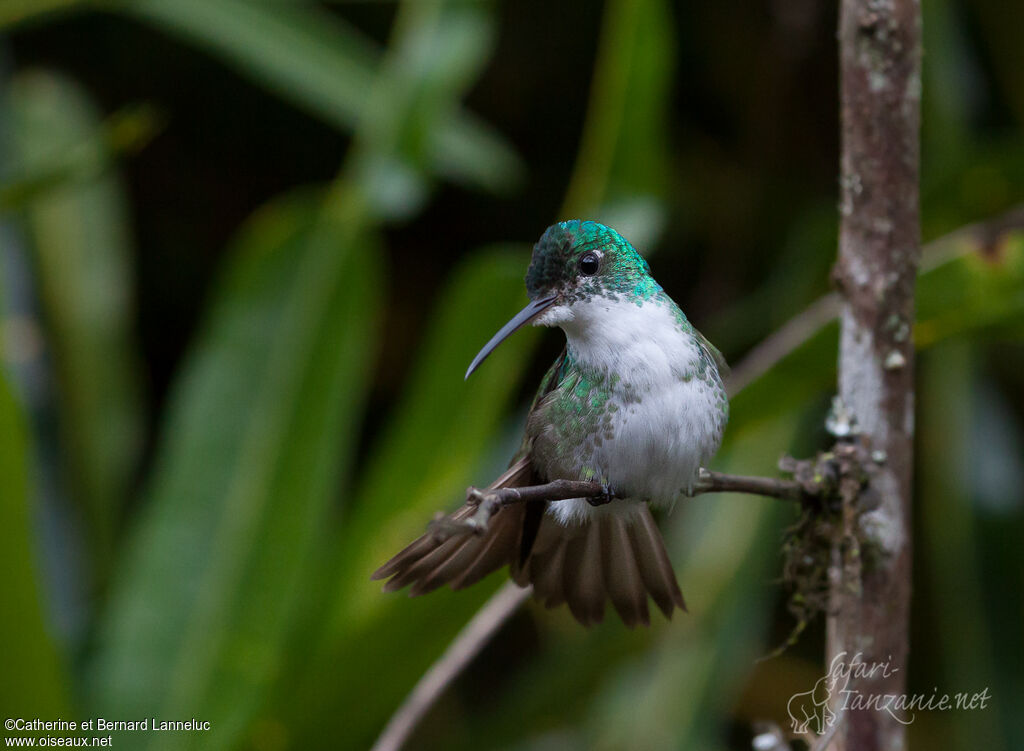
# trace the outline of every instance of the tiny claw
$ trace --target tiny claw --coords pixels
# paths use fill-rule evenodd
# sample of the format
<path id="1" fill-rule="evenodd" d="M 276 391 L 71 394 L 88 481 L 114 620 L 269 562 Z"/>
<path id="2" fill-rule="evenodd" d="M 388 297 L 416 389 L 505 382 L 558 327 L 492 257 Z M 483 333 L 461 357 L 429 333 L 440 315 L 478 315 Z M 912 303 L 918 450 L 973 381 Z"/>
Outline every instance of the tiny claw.
<path id="1" fill-rule="evenodd" d="M 605 483 L 602 483 L 602 495 L 597 497 L 593 497 L 586 499 L 591 506 L 595 507 L 608 504 L 613 500 L 615 495 L 609 484 Z"/>
<path id="2" fill-rule="evenodd" d="M 473 506 L 479 506 L 486 498 L 485 492 L 471 485 L 467 490 L 466 499 L 466 503 Z"/>

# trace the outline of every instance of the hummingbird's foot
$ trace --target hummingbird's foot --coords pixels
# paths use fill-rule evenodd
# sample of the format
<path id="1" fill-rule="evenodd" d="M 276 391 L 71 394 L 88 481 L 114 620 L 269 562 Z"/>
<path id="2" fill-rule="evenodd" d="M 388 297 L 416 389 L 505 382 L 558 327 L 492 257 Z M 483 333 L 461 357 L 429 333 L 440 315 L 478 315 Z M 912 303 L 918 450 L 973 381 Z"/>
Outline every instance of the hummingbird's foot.
<path id="1" fill-rule="evenodd" d="M 466 502 L 470 506 L 478 507 L 485 503 L 488 497 L 488 492 L 472 486 L 467 489 Z"/>
<path id="2" fill-rule="evenodd" d="M 685 487 L 681 489 L 681 493 L 686 497 L 690 498 L 694 497 L 702 492 L 708 487 L 711 482 L 712 474 L 706 469 L 700 466 L 696 477 L 692 479 Z"/>
<path id="3" fill-rule="evenodd" d="M 471 487 L 467 490 L 466 505 L 473 509 L 471 514 L 458 518 L 454 515 L 438 514 L 430 524 L 430 531 L 436 540 L 442 541 L 455 536 L 468 534 L 483 535 L 487 530 L 490 519 L 501 508 L 501 498 L 494 490 Z"/>
<path id="4" fill-rule="evenodd" d="M 464 519 L 456 519 L 449 515 L 439 514 L 429 523 L 429 532 L 436 541 L 443 541 L 457 536 L 470 535 L 482 535 L 486 530 L 486 522 L 482 522 L 474 515 Z"/>
<path id="5" fill-rule="evenodd" d="M 589 504 L 594 507 L 605 505 L 611 502 L 617 496 L 608 483 L 601 483 L 601 495 L 599 496 L 586 498 Z"/>
<path id="6" fill-rule="evenodd" d="M 472 487 L 467 489 L 465 506 L 453 514 L 437 514 L 429 526 L 429 532 L 435 540 L 442 541 L 458 535 L 472 534 L 483 535 L 487 532 L 491 518 L 508 505 L 539 501 L 548 502 L 584 498 L 593 506 L 605 505 L 618 497 L 616 492 L 609 484 L 586 481 L 572 481 L 563 479 L 536 486 L 487 488 L 483 489 Z"/>

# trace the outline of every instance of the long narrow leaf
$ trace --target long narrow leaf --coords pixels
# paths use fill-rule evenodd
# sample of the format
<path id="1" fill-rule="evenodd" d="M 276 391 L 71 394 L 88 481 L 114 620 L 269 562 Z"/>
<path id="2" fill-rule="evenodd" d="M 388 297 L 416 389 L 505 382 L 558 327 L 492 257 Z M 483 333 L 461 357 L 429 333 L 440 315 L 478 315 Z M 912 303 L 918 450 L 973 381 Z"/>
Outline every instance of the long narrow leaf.
<path id="1" fill-rule="evenodd" d="M 123 4 L 124 12 L 200 46 L 218 56 L 247 77 L 342 130 L 352 131 L 372 101 L 371 93 L 380 56 L 377 46 L 335 17 L 315 8 L 285 3 L 252 2 L 245 0 L 132 0 Z M 518 180 L 523 169 L 515 153 L 492 129 L 454 104 L 452 111 L 429 130 L 427 151 L 437 172 L 492 190 L 505 190 Z M 455 68 L 461 75 L 478 70 L 481 59 L 473 49 L 454 45 L 435 48 L 435 53 L 466 51 Z"/>
<path id="2" fill-rule="evenodd" d="M 582 140 L 563 212 L 570 217 L 601 218 L 629 237 L 639 247 L 646 249 L 658 238 L 664 221 L 662 202 L 666 189 L 668 164 L 667 109 L 671 93 L 673 46 L 671 10 L 665 0 L 614 0 L 605 4 L 601 39 Z"/>
<path id="3" fill-rule="evenodd" d="M 6 716 L 55 718 L 69 716 L 68 677 L 65 673 L 62 657 L 44 616 L 44 598 L 36 548 L 29 494 L 29 460 L 28 433 L 24 417 L 0 371 L 0 590 L 3 594 L 3 616 L 0 620 L 0 642 L 5 646 L 0 652 L 0 706 L 4 707 Z"/>
<path id="4" fill-rule="evenodd" d="M 204 748 L 233 748 L 279 665 L 282 646 L 312 560 L 337 483 L 347 469 L 361 415 L 380 291 L 374 245 L 350 227 L 326 219 L 308 196 L 268 208 L 244 231 L 204 332 L 175 389 L 147 506 L 124 559 L 93 672 L 94 710 L 110 717 L 195 717 L 210 721 L 217 730 L 200 740 Z M 187 734 L 157 736 L 160 747 L 186 747 L 200 742 Z"/>
<path id="5" fill-rule="evenodd" d="M 432 512 L 457 506 L 468 484 L 485 484 L 492 478 L 475 473 L 492 452 L 492 440 L 518 384 L 536 333 L 526 329 L 504 343 L 465 384 L 464 370 L 478 349 L 523 303 L 522 277 L 526 256 L 520 249 L 498 249 L 475 256 L 456 271 L 452 280 L 438 294 L 439 301 L 416 362 L 408 374 L 407 386 L 370 457 L 350 515 L 333 546 L 335 560 L 328 573 L 332 595 L 320 617 L 325 633 L 315 658 L 298 664 L 299 673 L 276 704 L 284 704 L 285 723 L 302 735 L 304 745 L 316 745 L 344 735 L 355 749 L 366 746 L 411 683 L 493 588 L 486 583 L 464 593 L 439 592 L 412 602 L 399 595 L 382 593 L 380 582 L 369 581 L 372 571 L 412 537 L 421 534 Z M 416 643 L 399 662 L 394 659 L 395 645 L 409 633 L 417 633 Z M 361 712 L 337 714 L 327 708 L 357 705 Z M 368 695 L 362 687 L 369 683 L 375 687 Z"/>
<path id="6" fill-rule="evenodd" d="M 18 173 L 44 172 L 74 152 L 85 170 L 85 177 L 55 184 L 26 204 L 24 211 L 48 341 L 56 374 L 61 442 L 70 495 L 80 503 L 89 522 L 90 547 L 101 569 L 108 561 L 116 522 L 126 497 L 141 446 L 142 426 L 138 357 L 130 321 L 134 319 L 131 273 L 130 225 L 122 187 L 111 166 L 99 113 L 83 90 L 72 81 L 52 73 L 28 71 L 11 82 L 9 100 L 13 117 Z"/>

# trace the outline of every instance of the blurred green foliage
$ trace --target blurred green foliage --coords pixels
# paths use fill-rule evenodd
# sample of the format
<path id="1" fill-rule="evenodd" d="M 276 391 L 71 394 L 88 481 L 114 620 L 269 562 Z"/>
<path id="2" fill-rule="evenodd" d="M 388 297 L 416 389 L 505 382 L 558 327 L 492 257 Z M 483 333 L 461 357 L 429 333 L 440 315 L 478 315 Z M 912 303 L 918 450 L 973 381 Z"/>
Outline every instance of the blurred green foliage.
<path id="1" fill-rule="evenodd" d="M 65 661 L 47 626 L 42 599 L 39 595 L 39 571 L 33 552 L 36 547 L 30 515 L 30 458 L 28 432 L 24 415 L 5 378 L 0 378 L 0 481 L 3 491 L 0 495 L 0 527 L 3 537 L 0 547 L 0 560 L 3 564 L 5 613 L 2 623 L 3 640 L 13 648 L 4 650 L 2 665 L 5 678 L 0 684 L 0 700 L 5 708 L 16 707 L 33 716 L 61 716 L 69 710 L 70 681 L 66 673 Z"/>
<path id="2" fill-rule="evenodd" d="M 26 198 L 24 215 L 27 232 L 31 234 L 40 306 L 47 325 L 55 376 L 62 384 L 58 417 L 71 494 L 82 504 L 89 528 L 90 555 L 101 573 L 106 573 L 113 548 L 114 526 L 125 501 L 141 448 L 142 422 L 137 355 L 130 325 L 134 315 L 130 277 L 131 244 L 127 210 L 116 174 L 110 171 L 112 144 L 97 135 L 102 132 L 99 113 L 78 85 L 50 74 L 29 71 L 12 82 L 9 101 L 15 152 L 22 175 L 56 175 L 50 187 Z M 82 165 L 62 178 L 60 162 L 73 159 Z"/>
<path id="3" fill-rule="evenodd" d="M 366 9 L 349 5 L 241 0 L 10 0 L 0 5 L 0 46 L 100 17 L 177 40 L 177 54 L 231 69 L 265 96 L 344 134 L 346 154 L 326 184 L 295 186 L 264 201 L 232 234 L 219 269 L 202 283 L 203 312 L 160 400 L 147 393 L 147 340 L 140 336 L 137 277 L 148 251 L 133 230 L 137 185 L 123 174 L 178 117 L 204 124 L 213 112 L 166 113 L 162 101 L 101 106 L 72 74 L 18 67 L 0 77 L 0 287 L 4 370 L 0 376 L 0 552 L 3 588 L 0 712 L 6 716 L 210 721 L 210 733 L 118 734 L 114 745 L 130 748 L 367 748 L 417 679 L 502 580 L 413 600 L 382 594 L 368 573 L 464 490 L 498 473 L 519 439 L 522 405 L 533 386 L 538 332 L 517 333 L 464 385 L 461 376 L 474 351 L 521 305 L 529 242 L 544 228 L 523 222 L 511 244 L 498 233 L 448 263 L 422 249 L 450 242 L 484 205 L 522 205 L 610 222 L 655 257 L 655 271 L 732 360 L 825 292 L 835 245 L 834 193 L 804 179 L 813 152 L 777 118 L 813 105 L 795 83 L 800 64 L 831 53 L 830 16 L 811 4 L 766 4 L 766 17 L 748 18 L 735 2 L 689 10 L 662 0 L 607 0 L 595 25 L 571 155 L 550 154 L 560 118 L 532 116 L 544 159 L 534 164 L 468 104 L 492 75 L 514 96 L 517 66 L 562 34 L 569 11 L 551 12 L 553 29 L 508 43 L 509 3 L 409 1 L 386 7 L 386 40 L 362 30 Z M 662 521 L 692 614 L 633 633 L 614 621 L 585 632 L 563 612 L 524 608 L 426 718 L 411 748 L 748 748 L 752 720 L 786 721 L 786 700 L 820 677 L 821 629 L 778 658 L 758 663 L 792 628 L 777 579 L 781 534 L 794 513 L 775 500 L 727 496 L 695 498 Z M 995 702 L 985 713 L 923 713 L 909 729 L 915 747 L 1010 748 L 1024 730 L 1014 704 L 1024 692 L 1021 559 L 1024 401 L 1024 233 L 958 235 L 929 251 L 919 283 L 916 340 L 921 351 L 912 692 L 991 690 Z M 1024 197 L 1024 88 L 1011 29 L 1024 11 L 999 4 L 926 0 L 922 200 L 925 239 L 1008 210 Z M 809 454 L 823 445 L 822 416 L 835 382 L 836 324 L 821 320 L 733 397 L 731 422 L 716 469 L 771 475 L 781 453 Z M 681 70 L 708 82 L 709 91 L 686 90 L 700 116 L 678 123 Z M 581 49 L 577 38 L 544 69 L 556 83 Z M 437 218 L 457 183 L 458 223 Z M 545 89 L 545 115 L 572 94 Z M 803 131 L 830 144 L 832 121 Z M 762 76 L 757 49 L 779 64 Z M 418 255 L 399 253 L 404 232 Z"/>

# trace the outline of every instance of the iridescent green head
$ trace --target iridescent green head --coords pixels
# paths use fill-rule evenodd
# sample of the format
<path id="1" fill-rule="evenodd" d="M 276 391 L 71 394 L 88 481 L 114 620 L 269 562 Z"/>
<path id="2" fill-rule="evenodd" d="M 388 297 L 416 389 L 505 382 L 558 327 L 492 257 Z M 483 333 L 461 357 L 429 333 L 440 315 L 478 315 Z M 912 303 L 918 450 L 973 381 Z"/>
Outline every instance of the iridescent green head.
<path id="1" fill-rule="evenodd" d="M 548 228 L 535 246 L 526 278 L 527 291 L 532 301 L 557 295 L 559 304 L 567 304 L 597 295 L 612 296 L 639 294 L 645 298 L 652 294 L 656 286 L 651 278 L 648 264 L 625 238 L 613 229 L 597 222 L 573 220 L 559 223 Z"/>
<path id="2" fill-rule="evenodd" d="M 624 298 L 640 302 L 651 298 L 661 289 L 650 275 L 649 266 L 628 241 L 613 229 L 597 222 L 573 220 L 554 224 L 546 230 L 534 248 L 531 262 L 527 272 L 526 285 L 531 302 L 511 320 L 483 347 L 467 370 L 466 377 L 512 332 L 551 309 L 547 319 L 538 319 L 546 323 L 553 313 L 562 309 L 553 306 L 568 306 L 597 296 L 617 299 Z"/>

